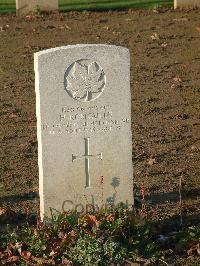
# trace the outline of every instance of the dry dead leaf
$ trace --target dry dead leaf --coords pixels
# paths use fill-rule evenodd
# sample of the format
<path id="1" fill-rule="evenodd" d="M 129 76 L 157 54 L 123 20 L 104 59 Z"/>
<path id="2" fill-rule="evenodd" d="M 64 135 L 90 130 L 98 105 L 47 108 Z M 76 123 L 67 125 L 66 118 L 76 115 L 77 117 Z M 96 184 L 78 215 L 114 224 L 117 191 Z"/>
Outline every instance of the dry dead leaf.
<path id="1" fill-rule="evenodd" d="M 200 31 L 200 26 L 197 26 L 196 29 L 199 33 Z"/>
<path id="2" fill-rule="evenodd" d="M 18 242 L 14 245 L 15 250 L 16 248 L 19 253 L 21 256 L 21 253 L 22 243 Z"/>
<path id="3" fill-rule="evenodd" d="M 148 158 L 147 164 L 152 165 L 156 163 L 156 159 L 154 158 L 150 158 L 149 160 Z"/>
<path id="4" fill-rule="evenodd" d="M 188 21 L 190 19 L 186 18 L 176 18 L 174 19 L 173 20 L 173 21 L 182 22 Z"/>
<path id="5" fill-rule="evenodd" d="M 15 262 L 19 260 L 19 256 L 11 256 L 13 257 L 9 257 L 6 261 L 8 263 Z"/>
<path id="6" fill-rule="evenodd" d="M 67 24 L 65 24 L 65 28 L 69 30 L 71 30 L 71 26 L 70 28 Z"/>
<path id="7" fill-rule="evenodd" d="M 159 40 L 160 39 L 159 35 L 155 32 L 155 34 L 154 32 L 152 36 L 151 34 L 151 39 L 154 40 Z"/>
<path id="8" fill-rule="evenodd" d="M 21 254 L 22 258 L 26 259 L 24 260 L 29 260 L 31 257 L 31 252 L 27 251 L 22 251 Z"/>
<path id="9" fill-rule="evenodd" d="M 173 89 L 177 86 L 174 84 L 172 84 L 171 87 Z"/>
<path id="10" fill-rule="evenodd" d="M 179 77 L 175 77 L 172 79 L 176 82 L 182 82 L 182 79 Z"/>
<path id="11" fill-rule="evenodd" d="M 168 44 L 166 43 L 162 43 L 161 46 L 162 47 L 164 48 L 167 47 Z"/>
<path id="12" fill-rule="evenodd" d="M 19 116 L 17 115 L 12 113 L 12 114 L 9 115 L 9 118 L 17 118 Z"/>
<path id="13" fill-rule="evenodd" d="M 33 256 L 30 258 L 33 258 L 31 259 L 37 263 L 37 265 L 46 265 L 44 266 L 49 265 L 55 265 L 55 263 L 53 259 L 38 258 L 38 257 Z"/>
<path id="14" fill-rule="evenodd" d="M 99 223 L 94 215 L 89 215 L 89 214 L 85 216 L 86 221 L 88 224 L 89 225 L 92 227 L 98 227 L 99 225 Z"/>
<path id="15" fill-rule="evenodd" d="M 73 230 L 69 232 L 68 235 L 72 237 L 76 236 L 76 232 Z"/>
<path id="16" fill-rule="evenodd" d="M 12 252 L 13 246 L 11 243 L 9 243 L 6 248 L 5 252 L 10 258 L 12 256 Z"/>
<path id="17" fill-rule="evenodd" d="M 110 214 L 106 217 L 106 221 L 110 221 L 110 222 L 114 220 L 114 216 L 111 214 Z"/>
<path id="18" fill-rule="evenodd" d="M 72 262 L 65 258 L 62 259 L 62 264 L 69 266 L 72 266 Z"/>
<path id="19" fill-rule="evenodd" d="M 192 242 L 189 246 L 189 250 L 188 248 L 187 253 L 189 256 L 194 255 L 200 255 L 200 242 L 197 242 L 196 241 Z"/>

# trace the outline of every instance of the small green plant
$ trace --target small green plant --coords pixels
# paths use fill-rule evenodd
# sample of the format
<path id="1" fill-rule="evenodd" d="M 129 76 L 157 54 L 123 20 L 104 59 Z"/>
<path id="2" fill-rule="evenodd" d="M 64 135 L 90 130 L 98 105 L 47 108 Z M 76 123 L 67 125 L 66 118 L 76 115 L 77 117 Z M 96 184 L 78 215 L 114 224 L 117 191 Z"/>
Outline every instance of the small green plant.
<path id="1" fill-rule="evenodd" d="M 74 262 L 76 266 L 77 265 L 83 265 L 88 266 L 92 265 L 96 266 L 105 265 L 110 265 L 118 263 L 122 263 L 127 257 L 126 249 L 123 247 L 118 243 L 111 239 L 106 240 L 105 242 L 101 239 L 93 236 L 87 235 L 82 235 L 78 240 L 75 246 L 69 250 L 66 254 L 70 260 Z"/>
<path id="2" fill-rule="evenodd" d="M 178 233 L 176 238 L 176 242 L 182 243 L 186 245 L 188 242 L 195 241 L 200 241 L 200 228 L 198 227 L 193 226 L 186 229 L 182 230 Z"/>
<path id="3" fill-rule="evenodd" d="M 122 265 L 126 260 L 131 259 L 135 256 L 140 256 L 149 257 L 157 255 L 157 248 L 155 243 L 152 238 L 148 223 L 144 221 L 133 212 L 122 208 L 117 208 L 109 212 L 106 210 L 98 212 L 88 213 L 80 213 L 74 212 L 61 214 L 52 223 L 47 225 L 38 223 L 36 227 L 24 226 L 15 230 L 7 230 L 1 237 L 0 251 L 4 255 L 4 259 L 8 260 L 10 256 L 17 256 L 20 262 L 24 260 L 24 254 L 28 254 L 28 259 L 30 260 L 36 257 L 45 258 L 44 265 L 47 265 L 47 260 L 53 263 L 62 263 L 63 259 L 68 260 L 75 265 L 83 265 L 87 266 L 94 265 L 98 266 L 109 265 Z"/>
<path id="4" fill-rule="evenodd" d="M 70 265 L 82 265 L 89 266 L 124 265 L 126 261 L 133 261 L 137 258 L 160 260 L 162 252 L 155 240 L 157 238 L 152 235 L 151 224 L 140 216 L 129 210 L 120 208 L 116 208 L 109 212 L 106 210 L 98 212 L 84 213 L 73 212 L 60 214 L 51 224 L 45 225 L 38 221 L 37 225 L 32 227 L 27 224 L 18 228 L 14 228 L 7 227 L 5 231 L 0 234 L 0 250 L 1 258 L 5 265 L 12 259 L 16 259 L 18 263 L 23 263 L 27 261 L 34 264 L 36 260 L 40 260 L 40 265 L 60 265 L 64 261 L 70 262 Z M 197 227 L 190 227 L 181 231 L 172 238 L 173 245 L 183 248 L 183 252 L 190 254 L 197 254 L 200 236 L 200 229 Z"/>

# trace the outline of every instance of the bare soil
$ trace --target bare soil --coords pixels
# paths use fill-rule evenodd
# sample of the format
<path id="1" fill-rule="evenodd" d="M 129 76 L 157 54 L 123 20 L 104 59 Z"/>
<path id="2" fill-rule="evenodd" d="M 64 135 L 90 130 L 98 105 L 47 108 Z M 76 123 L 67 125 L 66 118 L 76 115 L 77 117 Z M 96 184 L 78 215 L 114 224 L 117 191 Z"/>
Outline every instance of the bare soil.
<path id="1" fill-rule="evenodd" d="M 119 12 L 79 13 L 75 12 L 33 16 L 29 16 L 21 18 L 14 15 L 0 15 L 0 71 L 1 109 L 0 113 L 2 126 L 1 133 L 1 175 L 0 184 L 3 188 L 0 193 L 0 206 L 10 207 L 16 211 L 23 213 L 28 209 L 32 212 L 37 212 L 39 208 L 36 123 L 33 58 L 34 52 L 53 47 L 71 44 L 86 43 L 105 43 L 125 46 L 130 49 L 131 59 L 132 124 L 133 140 L 133 160 L 134 168 L 133 177 L 136 193 L 139 194 L 140 186 L 144 182 L 147 210 L 153 219 L 173 227 L 180 222 L 179 189 L 179 182 L 182 177 L 183 219 L 183 224 L 190 225 L 197 223 L 200 213 L 200 122 L 199 118 L 200 112 L 200 10 L 176 11 L 171 10 L 149 11 L 138 11 Z"/>

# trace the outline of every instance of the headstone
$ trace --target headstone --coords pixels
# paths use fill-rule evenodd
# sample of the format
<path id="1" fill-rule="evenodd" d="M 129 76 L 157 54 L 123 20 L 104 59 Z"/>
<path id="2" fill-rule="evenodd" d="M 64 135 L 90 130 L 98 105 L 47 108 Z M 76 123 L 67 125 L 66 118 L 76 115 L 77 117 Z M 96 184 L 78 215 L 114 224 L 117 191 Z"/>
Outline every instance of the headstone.
<path id="1" fill-rule="evenodd" d="M 116 205 L 120 203 L 133 205 L 133 189 L 131 115 L 130 74 L 129 52 L 127 48 L 109 45 L 94 45 L 93 44 L 61 47 L 45 50 L 35 54 L 36 95 L 37 129 L 39 156 L 39 166 L 41 217 L 51 217 L 51 212 L 55 210 L 59 212 L 75 209 L 79 211 L 86 211 L 89 206 L 97 210 L 103 207 Z"/>
<path id="2" fill-rule="evenodd" d="M 47 12 L 51 11 L 58 10 L 58 0 L 22 0 L 16 0 L 16 12 L 18 15 L 22 15 L 33 12 L 40 11 L 47 11 Z"/>
<path id="3" fill-rule="evenodd" d="M 200 7 L 200 0 L 174 0 L 174 6 L 175 10 L 177 8 L 183 8 Z"/>

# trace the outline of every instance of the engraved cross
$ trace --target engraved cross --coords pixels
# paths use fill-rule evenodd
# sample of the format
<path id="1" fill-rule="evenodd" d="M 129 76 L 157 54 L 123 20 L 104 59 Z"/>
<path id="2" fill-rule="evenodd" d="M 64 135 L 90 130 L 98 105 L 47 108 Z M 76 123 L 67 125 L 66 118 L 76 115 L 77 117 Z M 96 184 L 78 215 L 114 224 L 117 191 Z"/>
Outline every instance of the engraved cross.
<path id="1" fill-rule="evenodd" d="M 86 182 L 86 188 L 91 187 L 90 172 L 90 158 L 94 157 L 98 157 L 102 160 L 103 159 L 103 155 L 102 152 L 96 155 L 91 155 L 90 152 L 89 148 L 90 142 L 90 138 L 88 137 L 89 138 L 84 138 L 85 142 L 85 154 L 80 156 L 75 156 L 77 155 L 72 154 L 72 162 L 73 162 L 78 159 L 85 159 L 85 166 Z"/>

